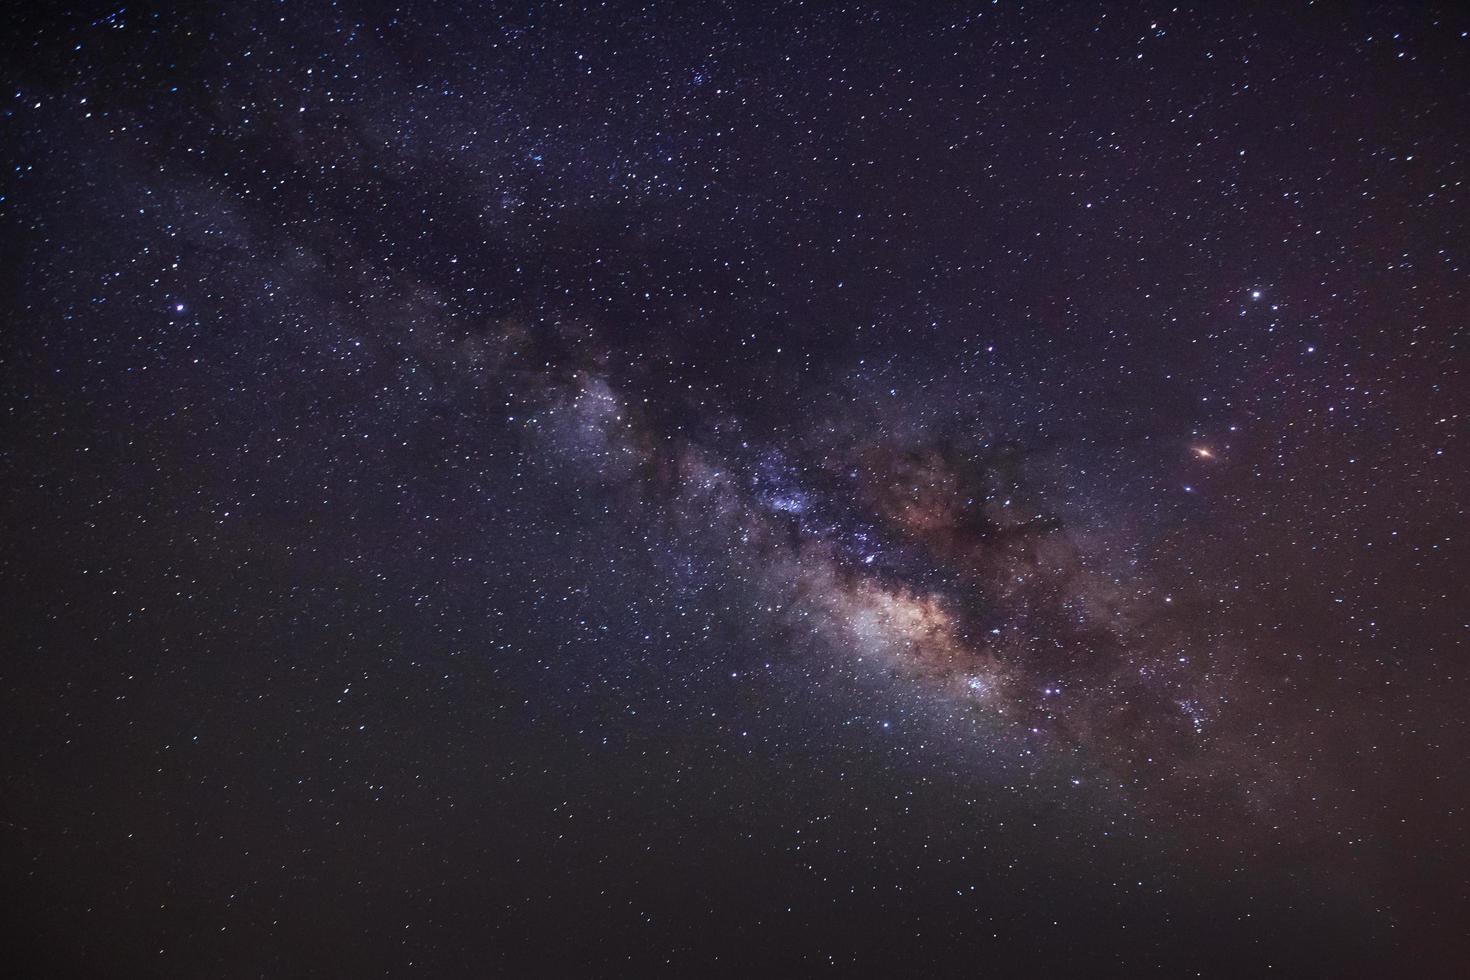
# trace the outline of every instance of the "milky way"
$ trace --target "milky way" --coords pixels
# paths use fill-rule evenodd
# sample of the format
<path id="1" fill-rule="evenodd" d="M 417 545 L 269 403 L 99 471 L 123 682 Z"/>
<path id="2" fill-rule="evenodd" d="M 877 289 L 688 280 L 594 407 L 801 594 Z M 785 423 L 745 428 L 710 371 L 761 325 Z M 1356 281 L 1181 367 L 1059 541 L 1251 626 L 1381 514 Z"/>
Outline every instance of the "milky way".
<path id="1" fill-rule="evenodd" d="M 400 5 L 350 0 L 332 4 L 20 10 L 5 37 L 3 110 L 0 569 L 10 618 L 0 672 L 0 832 L 8 958 L 27 976 L 811 976 L 1461 976 L 1470 951 L 1466 493 L 1465 249 L 1470 21 L 1451 7 L 1266 8 L 973 5 Z"/>
<path id="2" fill-rule="evenodd" d="M 853 395 L 826 394 L 837 408 L 781 427 L 778 450 L 744 433 L 738 421 L 704 406 L 700 426 L 708 435 L 661 431 L 593 367 L 521 370 L 522 352 L 508 345 L 495 361 L 528 413 L 517 419 L 535 447 L 567 462 L 576 478 L 604 483 L 618 494 L 620 511 L 636 523 L 672 523 L 683 546 L 726 555 L 723 573 L 771 598 L 773 618 L 818 639 L 819 656 L 865 661 L 987 719 L 987 737 L 1018 746 L 1083 748 L 1125 785 L 1145 786 L 1172 806 L 1198 811 L 1251 804 L 1249 819 L 1280 822 L 1270 780 L 1232 753 L 1231 735 L 1216 739 L 1214 728 L 1235 714 L 1228 677 L 1241 666 L 1227 648 L 1166 621 L 1174 600 L 1145 570 L 1113 575 L 1095 569 L 1065 522 L 1048 513 L 1026 481 L 1026 450 L 971 415 L 929 407 L 921 421 L 863 419 Z M 526 333 L 511 328 L 502 339 L 525 345 Z M 1248 813 L 1224 811 L 1216 819 L 1244 819 Z"/>

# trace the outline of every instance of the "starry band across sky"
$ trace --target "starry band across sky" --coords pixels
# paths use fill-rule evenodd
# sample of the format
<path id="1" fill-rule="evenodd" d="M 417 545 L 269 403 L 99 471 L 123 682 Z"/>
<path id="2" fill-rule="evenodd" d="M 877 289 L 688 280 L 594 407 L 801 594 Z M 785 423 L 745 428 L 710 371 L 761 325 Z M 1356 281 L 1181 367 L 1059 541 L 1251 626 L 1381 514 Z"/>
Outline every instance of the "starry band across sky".
<path id="1" fill-rule="evenodd" d="M 1470 158 L 1470 18 L 1450 5 L 646 4 L 343 3 L 38 7 L 10 13 L 0 114 L 5 303 L 0 574 L 10 621 L 0 675 L 0 826 L 6 959 L 28 976 L 975 976 L 1462 976 L 1470 959 L 1466 490 L 1466 173 Z"/>

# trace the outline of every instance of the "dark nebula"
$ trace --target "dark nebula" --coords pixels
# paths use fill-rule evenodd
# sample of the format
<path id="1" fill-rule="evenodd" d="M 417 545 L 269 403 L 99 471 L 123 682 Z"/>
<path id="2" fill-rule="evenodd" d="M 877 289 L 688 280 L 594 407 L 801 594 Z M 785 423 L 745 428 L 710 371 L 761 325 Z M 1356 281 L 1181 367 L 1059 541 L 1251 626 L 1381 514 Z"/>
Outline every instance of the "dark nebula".
<path id="1" fill-rule="evenodd" d="M 963 976 L 1456 977 L 1470 975 L 1470 553 L 1465 549 L 1470 18 L 1452 6 L 780 5 L 343 3 L 18 8 L 8 16 L 2 117 L 5 304 L 0 575 L 9 625 L 0 673 L 0 828 L 6 963 L 20 976 Z"/>

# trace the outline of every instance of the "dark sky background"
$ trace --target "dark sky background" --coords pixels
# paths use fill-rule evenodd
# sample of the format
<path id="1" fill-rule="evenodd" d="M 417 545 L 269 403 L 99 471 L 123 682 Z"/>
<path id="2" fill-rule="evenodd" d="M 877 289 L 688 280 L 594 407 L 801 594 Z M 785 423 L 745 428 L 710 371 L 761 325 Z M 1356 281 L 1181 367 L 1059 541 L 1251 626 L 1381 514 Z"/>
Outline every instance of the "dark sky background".
<path id="1" fill-rule="evenodd" d="M 6 14 L 0 175 L 0 541 L 0 880 L 5 959 L 25 976 L 236 977 L 762 975 L 1453 977 L 1470 970 L 1470 549 L 1466 548 L 1470 18 L 1450 5 L 379 4 L 40 5 Z"/>

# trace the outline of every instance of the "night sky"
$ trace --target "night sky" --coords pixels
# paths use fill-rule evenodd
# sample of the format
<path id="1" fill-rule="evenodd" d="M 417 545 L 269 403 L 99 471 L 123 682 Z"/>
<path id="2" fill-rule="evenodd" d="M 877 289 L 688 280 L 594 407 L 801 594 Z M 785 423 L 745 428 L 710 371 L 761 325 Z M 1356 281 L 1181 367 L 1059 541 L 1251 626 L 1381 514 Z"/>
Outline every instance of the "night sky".
<path id="1" fill-rule="evenodd" d="M 1470 359 L 1470 11 L 1425 5 L 687 4 L 342 3 L 12 6 L 0 45 L 0 406 L 0 894 L 5 972 L 27 977 L 879 976 L 1452 977 L 1470 975 Z"/>

